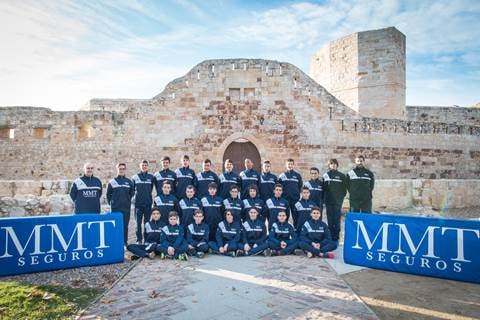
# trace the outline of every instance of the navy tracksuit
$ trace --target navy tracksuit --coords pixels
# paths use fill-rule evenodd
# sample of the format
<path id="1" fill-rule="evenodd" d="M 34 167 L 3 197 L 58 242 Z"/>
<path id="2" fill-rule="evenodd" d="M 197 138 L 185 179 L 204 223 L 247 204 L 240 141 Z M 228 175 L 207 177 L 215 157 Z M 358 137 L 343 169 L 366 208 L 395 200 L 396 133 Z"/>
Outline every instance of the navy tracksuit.
<path id="1" fill-rule="evenodd" d="M 218 196 L 212 196 L 208 195 L 208 196 L 202 198 L 201 201 L 202 206 L 205 217 L 205 221 L 207 225 L 208 225 L 210 229 L 209 236 L 210 237 L 209 241 L 215 240 L 215 235 L 218 223 L 222 221 L 223 217 L 223 210 L 222 206 L 223 200 Z"/>
<path id="2" fill-rule="evenodd" d="M 278 180 L 276 176 L 273 174 L 269 172 L 270 173 L 263 173 L 260 178 L 259 186 L 259 190 L 260 198 L 264 201 L 265 201 L 274 196 L 274 187 Z"/>
<path id="3" fill-rule="evenodd" d="M 205 196 L 209 195 L 208 190 L 208 185 L 213 182 L 217 184 L 218 187 L 219 183 L 219 179 L 216 173 L 212 171 L 204 171 L 199 173 L 198 173 L 196 177 L 197 181 L 197 189 L 196 196 L 200 199 L 204 197 Z"/>
<path id="4" fill-rule="evenodd" d="M 267 235 L 267 231 L 265 226 L 265 222 L 260 219 L 250 220 L 252 219 L 248 219 L 242 223 L 242 243 L 238 249 L 244 250 L 245 243 L 247 244 L 252 248 L 245 254 L 252 255 L 259 254 L 268 248 Z"/>
<path id="5" fill-rule="evenodd" d="M 374 177 L 373 173 L 369 170 L 363 167 L 355 167 L 347 173 L 346 178 L 346 185 L 349 192 L 350 210 L 352 212 L 361 212 L 372 213 L 372 194 L 374 187 Z"/>
<path id="6" fill-rule="evenodd" d="M 317 205 L 311 200 L 306 200 L 302 198 L 295 205 L 294 209 L 296 213 L 297 219 L 297 223 L 295 227 L 298 233 L 300 233 L 301 229 L 305 222 L 311 218 L 311 214 L 310 216 L 312 209 Z"/>
<path id="7" fill-rule="evenodd" d="M 300 193 L 302 186 L 303 188 L 303 183 L 301 175 L 297 172 L 293 170 L 287 170 L 278 177 L 279 182 L 283 185 L 283 197 L 289 202 L 289 206 L 291 211 L 294 224 L 295 226 L 297 221 L 297 217 L 294 211 L 294 207 L 296 202 L 300 199 Z"/>
<path id="8" fill-rule="evenodd" d="M 107 191 L 107 201 L 111 208 L 111 212 L 121 212 L 123 216 L 124 242 L 126 244 L 128 240 L 128 226 L 130 219 L 131 203 L 131 199 L 134 195 L 134 191 L 135 192 L 133 183 L 130 179 L 123 176 L 118 176 L 115 178 L 110 180 L 108 184 Z"/>
<path id="9" fill-rule="evenodd" d="M 126 249 L 128 250 L 138 257 L 147 257 L 149 252 L 155 251 L 160 243 L 161 234 L 162 232 L 162 228 L 165 226 L 160 220 L 156 221 L 151 220 L 145 223 L 145 228 L 144 232 L 145 240 L 144 244 L 129 244 Z"/>
<path id="10" fill-rule="evenodd" d="M 188 245 L 184 238 L 184 232 L 183 227 L 177 224 L 173 226 L 169 224 L 162 228 L 161 238 L 160 241 L 161 243 L 157 250 L 163 253 L 168 256 L 168 247 L 172 247 L 176 250 L 172 258 L 177 258 L 179 254 L 185 253 L 187 249 Z"/>
<path id="11" fill-rule="evenodd" d="M 180 224 L 185 227 L 194 222 L 193 218 L 195 210 L 200 209 L 202 209 L 201 202 L 195 197 L 191 198 L 187 198 L 185 197 L 179 201 L 178 205 L 180 209 L 180 216 L 181 214 Z"/>
<path id="12" fill-rule="evenodd" d="M 232 199 L 234 198 L 229 197 L 225 199 L 224 199 L 223 203 L 225 211 L 226 210 L 231 210 L 234 218 L 234 221 L 236 221 L 240 222 L 242 218 L 243 201 L 238 198 Z"/>
<path id="13" fill-rule="evenodd" d="M 270 249 L 277 251 L 279 255 L 285 255 L 293 253 L 296 248 L 297 248 L 298 244 L 297 234 L 294 228 L 291 224 L 287 222 L 281 223 L 277 221 L 273 223 L 271 228 L 270 228 L 268 241 Z M 282 241 L 286 243 L 287 247 L 283 248 L 280 246 Z"/>
<path id="14" fill-rule="evenodd" d="M 185 192 L 188 185 L 193 185 L 195 188 L 197 184 L 195 172 L 191 169 L 188 167 L 181 167 L 175 170 L 176 178 L 176 185 L 175 190 L 177 198 L 180 199 L 186 197 L 186 193 Z"/>
<path id="15" fill-rule="evenodd" d="M 216 238 L 215 236 L 216 241 L 210 241 L 209 244 L 210 247 L 214 252 L 219 253 L 219 248 L 223 246 L 228 243 L 227 252 L 234 251 L 241 249 L 239 245 L 240 245 L 241 235 L 241 226 L 239 222 L 235 221 L 229 224 L 226 220 L 222 220 L 218 225 L 216 232 Z"/>
<path id="16" fill-rule="evenodd" d="M 189 254 L 193 255 L 199 252 L 207 253 L 209 248 L 208 244 L 209 238 L 209 226 L 205 223 L 197 224 L 193 223 L 188 225 L 187 230 L 187 234 L 186 238 L 187 244 L 192 246 L 193 249 L 188 248 L 187 251 Z"/>
<path id="17" fill-rule="evenodd" d="M 336 170 L 330 170 L 323 175 L 325 183 L 325 201 L 328 224 L 332 237 L 333 241 L 338 241 L 340 233 L 341 225 L 341 211 L 345 195 L 346 195 L 346 176 L 342 173 Z"/>
<path id="18" fill-rule="evenodd" d="M 265 223 L 266 217 L 266 211 L 264 202 L 261 198 L 257 196 L 256 198 L 252 198 L 250 197 L 243 199 L 243 209 L 242 218 L 245 222 L 249 217 L 249 212 L 250 208 L 255 207 L 257 210 L 258 214 L 258 218 L 264 221 Z"/>
<path id="19" fill-rule="evenodd" d="M 266 207 L 268 214 L 268 223 L 269 229 L 270 229 L 273 223 L 277 221 L 278 213 L 280 211 L 285 211 L 287 215 L 287 222 L 290 215 L 290 211 L 289 204 L 287 200 L 283 198 L 279 198 L 273 197 L 266 201 Z"/>
<path id="20" fill-rule="evenodd" d="M 135 195 L 135 208 L 136 230 L 136 236 L 137 242 L 141 242 L 143 238 L 142 234 L 143 224 L 148 222 L 150 220 L 150 216 L 152 204 L 152 194 L 153 188 L 155 184 L 155 177 L 147 172 L 139 172 L 132 177 L 132 181 L 134 185 Z"/>
<path id="21" fill-rule="evenodd" d="M 312 253 L 313 255 L 318 256 L 322 253 L 324 253 L 335 250 L 337 248 L 337 244 L 332 240 L 328 226 L 323 221 L 310 219 L 311 220 L 306 221 L 301 230 L 299 242 L 299 248 Z M 313 247 L 312 243 L 320 243 L 320 250 Z"/>
<path id="22" fill-rule="evenodd" d="M 102 194 L 102 184 L 99 178 L 93 176 L 89 177 L 83 175 L 74 181 L 70 190 L 70 197 L 74 203 L 75 209 L 75 214 L 84 213 L 101 213 L 100 198 Z"/>
<path id="23" fill-rule="evenodd" d="M 175 194 L 176 177 L 176 173 L 173 171 L 169 169 L 164 169 L 166 170 L 161 170 L 157 172 L 154 174 L 155 180 L 156 193 L 158 194 L 162 193 L 162 186 L 164 181 L 166 180 L 170 182 L 172 188 L 171 191 L 172 194 Z"/>
<path id="24" fill-rule="evenodd" d="M 240 189 L 240 179 L 238 174 L 232 171 L 230 172 L 225 172 L 220 175 L 219 176 L 219 190 L 218 194 L 222 199 L 226 199 L 230 196 L 229 192 L 232 185 L 237 185 Z"/>
<path id="25" fill-rule="evenodd" d="M 316 205 L 316 206 L 320 208 L 321 212 L 323 211 L 324 197 L 324 183 L 325 182 L 320 179 L 315 179 L 317 180 L 310 180 L 304 183 L 304 186 L 308 187 L 310 191 L 310 200 L 312 200 Z"/>
<path id="26" fill-rule="evenodd" d="M 176 211 L 178 203 L 177 202 L 177 198 L 172 194 L 166 195 L 162 193 L 159 193 L 154 199 L 154 206 L 160 210 L 161 216 L 160 220 L 165 224 L 168 224 L 168 216 L 171 211 Z"/>
<path id="27" fill-rule="evenodd" d="M 260 179 L 260 174 L 256 171 L 253 169 L 247 169 L 243 171 L 242 171 L 239 175 L 241 183 L 241 198 L 246 198 L 248 195 L 248 187 L 252 185 L 258 186 Z"/>

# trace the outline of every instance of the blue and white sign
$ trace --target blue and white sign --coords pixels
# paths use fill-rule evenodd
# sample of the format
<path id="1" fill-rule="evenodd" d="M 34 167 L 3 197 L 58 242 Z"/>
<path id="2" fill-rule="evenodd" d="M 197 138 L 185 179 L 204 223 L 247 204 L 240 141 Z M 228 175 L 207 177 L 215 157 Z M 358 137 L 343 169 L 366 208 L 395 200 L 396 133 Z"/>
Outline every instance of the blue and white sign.
<path id="1" fill-rule="evenodd" d="M 12 218 L 0 218 L 0 276 L 77 267 L 123 262 L 124 257 L 123 240 L 123 219 L 121 214 L 117 213 L 107 214 L 85 214 L 62 216 L 47 216 Z"/>
<path id="2" fill-rule="evenodd" d="M 380 269 L 463 281 L 476 283 L 480 283 L 480 220 L 464 220 L 376 214 L 354 213 L 347 213 L 345 227 L 344 259 L 346 263 Z"/>

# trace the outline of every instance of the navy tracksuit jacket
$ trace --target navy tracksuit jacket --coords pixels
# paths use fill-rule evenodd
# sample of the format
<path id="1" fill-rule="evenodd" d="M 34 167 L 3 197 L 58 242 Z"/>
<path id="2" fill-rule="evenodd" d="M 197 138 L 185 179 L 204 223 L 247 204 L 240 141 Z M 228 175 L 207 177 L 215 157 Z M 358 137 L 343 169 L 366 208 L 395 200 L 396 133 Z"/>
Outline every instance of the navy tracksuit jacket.
<path id="1" fill-rule="evenodd" d="M 209 246 L 208 247 L 209 237 L 209 226 L 205 223 L 198 224 L 194 223 L 188 225 L 187 230 L 186 240 L 188 244 L 194 247 L 194 252 L 189 252 L 193 254 L 197 251 L 205 252 L 204 253 L 208 252 Z"/>
<path id="2" fill-rule="evenodd" d="M 209 237 L 210 235 L 210 241 L 213 241 L 215 238 L 215 233 L 219 222 L 223 221 L 223 200 L 218 196 L 212 196 L 208 195 L 208 196 L 202 198 L 201 201 L 202 206 L 205 217 L 205 223 L 209 226 L 210 230 Z"/>
<path id="3" fill-rule="evenodd" d="M 310 219 L 305 222 L 301 229 L 299 243 L 299 247 L 304 250 L 308 251 L 316 255 L 327 252 L 332 251 L 336 249 L 337 245 L 332 239 L 328 226 L 322 220 L 316 220 Z M 316 243 L 320 243 L 321 247 L 317 249 L 312 246 L 312 242 Z"/>
<path id="4" fill-rule="evenodd" d="M 274 187 L 278 180 L 276 176 L 273 174 L 269 172 L 270 173 L 263 173 L 260 178 L 259 186 L 259 190 L 260 198 L 264 201 L 265 201 L 274 196 Z"/>
<path id="5" fill-rule="evenodd" d="M 107 191 L 107 202 L 109 203 L 112 212 L 121 212 L 123 216 L 124 242 L 127 243 L 128 237 L 128 225 L 130 220 L 131 200 L 135 192 L 133 183 L 130 179 L 123 176 L 118 176 L 115 178 L 110 180 L 108 184 Z"/>
<path id="6" fill-rule="evenodd" d="M 196 209 L 202 209 L 201 202 L 196 197 L 190 198 L 186 198 L 184 197 L 179 201 L 178 205 L 180 209 L 181 213 L 181 215 L 180 224 L 185 227 L 194 222 L 193 216 Z"/>
<path id="7" fill-rule="evenodd" d="M 102 184 L 99 178 L 93 176 L 89 177 L 83 175 L 74 181 L 70 190 L 70 197 L 74 203 L 75 209 L 75 214 L 84 213 L 101 213 L 100 198 L 102 194 Z"/>
<path id="8" fill-rule="evenodd" d="M 184 239 L 184 231 L 183 227 L 177 224 L 175 225 L 168 224 L 162 228 L 161 239 L 160 252 L 164 253 L 164 254 L 168 255 L 168 250 L 167 252 L 169 246 L 174 247 L 175 251 L 174 257 L 178 257 L 179 254 L 185 253 L 188 245 Z"/>
<path id="9" fill-rule="evenodd" d="M 139 172 L 132 177 L 132 181 L 134 186 L 135 196 L 135 206 L 138 207 L 143 207 L 143 206 L 151 208 L 152 204 L 152 193 L 155 183 L 155 177 L 147 172 Z"/>
<path id="10" fill-rule="evenodd" d="M 224 172 L 220 175 L 219 176 L 219 190 L 218 194 L 222 199 L 226 199 L 230 196 L 229 192 L 232 185 L 237 185 L 240 189 L 240 179 L 238 174 L 232 171 L 230 172 Z"/>
<path id="11" fill-rule="evenodd" d="M 260 174 L 256 171 L 253 169 L 247 169 L 243 171 L 239 174 L 239 175 L 241 182 L 241 198 L 246 198 L 248 195 L 248 187 L 252 185 L 258 186 L 260 179 Z"/>
<path id="12" fill-rule="evenodd" d="M 300 199 L 295 205 L 294 209 L 296 213 L 297 219 L 297 223 L 295 227 L 298 233 L 299 232 L 300 232 L 303 225 L 307 220 L 311 219 L 311 214 L 310 216 L 312 209 L 317 205 L 311 200 Z"/>
<path id="13" fill-rule="evenodd" d="M 240 249 L 243 249 L 244 245 L 248 243 L 251 248 L 247 254 L 252 255 L 256 254 L 268 248 L 267 237 L 267 231 L 265 226 L 265 222 L 258 218 L 254 220 L 248 219 L 242 223 L 242 244 Z M 257 245 L 255 249 L 253 245 Z"/>
<path id="14" fill-rule="evenodd" d="M 196 178 L 197 180 L 197 189 L 196 196 L 200 199 L 204 197 L 205 196 L 209 195 L 208 190 L 208 185 L 213 182 L 217 184 L 218 187 L 219 183 L 219 179 L 215 172 L 211 171 L 207 171 L 207 172 L 203 171 L 203 172 L 198 173 Z"/>
<path id="15" fill-rule="evenodd" d="M 241 238 L 241 226 L 239 222 L 235 221 L 228 223 L 225 219 L 219 223 L 217 228 L 215 237 L 216 241 L 212 241 L 208 244 L 214 251 L 218 252 L 220 247 L 221 247 L 228 243 L 228 251 L 233 251 L 238 250 Z"/>
<path id="16" fill-rule="evenodd" d="M 281 223 L 277 221 L 273 223 L 271 229 L 270 227 L 268 242 L 269 246 L 272 250 L 276 250 L 280 255 L 284 255 L 292 253 L 297 247 L 298 243 L 297 234 L 295 228 L 291 224 L 287 222 Z M 285 248 L 280 247 L 283 240 L 287 245 Z"/>
<path id="17" fill-rule="evenodd" d="M 283 198 L 278 198 L 272 197 L 266 201 L 266 206 L 268 214 L 268 224 L 270 229 L 272 225 L 272 223 L 277 221 L 278 212 L 281 211 L 285 211 L 287 215 L 287 222 L 290 215 L 290 209 L 289 204 L 287 200 Z"/>
<path id="18" fill-rule="evenodd" d="M 322 210 L 324 202 L 324 183 L 325 182 L 320 179 L 315 179 L 317 180 L 311 180 L 307 181 L 304 185 L 309 188 L 310 192 L 310 199 Z"/>
<path id="19" fill-rule="evenodd" d="M 165 195 L 163 193 L 159 193 L 154 199 L 154 206 L 160 210 L 161 216 L 160 220 L 165 224 L 169 223 L 168 222 L 168 216 L 170 211 L 176 211 L 177 207 L 177 199 L 173 194 Z"/>
<path id="20" fill-rule="evenodd" d="M 241 222 L 242 217 L 243 201 L 238 198 L 232 199 L 234 198 L 229 197 L 225 199 L 224 199 L 223 203 L 225 211 L 226 209 L 231 210 L 235 221 Z"/>
<path id="21" fill-rule="evenodd" d="M 243 199 L 243 209 L 242 218 L 245 222 L 249 217 L 249 212 L 250 208 L 255 207 L 257 210 L 258 214 L 258 218 L 264 221 L 265 221 L 266 217 L 266 211 L 264 202 L 261 198 L 257 196 L 256 198 L 252 198 L 250 197 Z"/>
<path id="22" fill-rule="evenodd" d="M 283 185 L 283 193 L 282 195 L 289 203 L 290 208 L 292 212 L 292 217 L 295 225 L 297 218 L 294 211 L 294 206 L 296 202 L 300 199 L 300 193 L 302 186 L 303 188 L 303 183 L 301 175 L 297 172 L 293 170 L 283 172 L 278 178 L 279 182 Z"/>
<path id="23" fill-rule="evenodd" d="M 185 192 L 188 185 L 193 185 L 195 188 L 197 184 L 195 172 L 191 169 L 188 167 L 181 167 L 175 170 L 176 178 L 176 185 L 175 190 L 177 198 L 180 199 L 186 197 L 186 193 Z"/>
<path id="24" fill-rule="evenodd" d="M 151 220 L 145 224 L 145 229 L 144 233 L 145 237 L 145 241 L 144 244 L 128 244 L 127 249 L 135 255 L 139 257 L 147 257 L 149 252 L 156 251 L 160 251 L 159 247 L 161 235 L 163 226 L 165 226 L 160 220 L 156 221 Z"/>
<path id="25" fill-rule="evenodd" d="M 165 180 L 170 181 L 172 189 L 171 190 L 171 194 L 175 194 L 176 177 L 176 173 L 173 171 L 169 169 L 164 169 L 166 170 L 161 170 L 157 172 L 154 174 L 155 180 L 155 184 L 157 195 L 161 193 L 162 191 L 162 187 L 163 183 Z"/>

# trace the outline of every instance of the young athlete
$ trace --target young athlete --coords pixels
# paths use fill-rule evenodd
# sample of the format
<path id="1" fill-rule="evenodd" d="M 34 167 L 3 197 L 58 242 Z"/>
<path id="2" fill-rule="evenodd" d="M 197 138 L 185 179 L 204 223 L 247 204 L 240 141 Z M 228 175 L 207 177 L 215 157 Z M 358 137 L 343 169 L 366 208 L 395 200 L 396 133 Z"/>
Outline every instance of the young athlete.
<path id="1" fill-rule="evenodd" d="M 158 248 L 157 247 L 160 243 L 162 229 L 165 225 L 162 223 L 160 210 L 157 208 L 152 208 L 150 214 L 150 221 L 145 224 L 145 228 L 144 233 L 145 240 L 144 244 L 128 244 L 127 249 L 133 254 L 130 259 L 135 260 L 141 257 L 147 257 L 151 259 L 155 258 L 155 252 Z"/>
<path id="2" fill-rule="evenodd" d="M 193 256 L 194 255 L 200 258 L 203 258 L 205 253 L 207 253 L 209 249 L 208 245 L 209 237 L 209 226 L 203 222 L 204 216 L 202 210 L 196 209 L 194 215 L 194 223 L 188 225 L 187 229 L 187 233 L 186 240 L 188 244 L 187 253 Z"/>
<path id="3" fill-rule="evenodd" d="M 316 206 L 323 210 L 324 198 L 324 182 L 319 176 L 319 169 L 315 167 L 311 167 L 313 168 L 310 168 L 310 180 L 304 183 L 304 186 L 308 187 L 310 191 L 310 199 L 314 202 Z"/>
<path id="4" fill-rule="evenodd" d="M 321 219 L 321 213 L 319 207 L 314 207 L 311 212 L 311 219 L 305 222 L 301 230 L 299 242 L 299 248 L 304 250 L 309 258 L 316 256 L 326 258 L 334 258 L 332 251 L 337 248 L 337 244 L 332 240 L 328 226 Z"/>
<path id="5" fill-rule="evenodd" d="M 209 246 L 213 252 L 220 254 L 229 256 L 234 257 L 236 256 L 236 252 L 239 248 L 239 243 L 241 239 L 241 226 L 239 222 L 234 220 L 233 214 L 231 210 L 225 210 L 225 219 L 219 223 L 217 228 L 216 235 L 216 241 L 210 241 Z"/>
<path id="6" fill-rule="evenodd" d="M 197 181 L 195 173 L 189 166 L 190 162 L 190 159 L 188 155 L 184 155 L 181 160 L 182 162 L 182 167 L 178 168 L 175 172 L 176 178 L 176 184 L 175 189 L 177 198 L 179 199 L 185 196 L 186 188 L 190 185 L 195 186 L 197 185 Z"/>
<path id="7" fill-rule="evenodd" d="M 274 196 L 273 192 L 274 190 L 275 184 L 277 184 L 278 180 L 276 176 L 270 172 L 271 168 L 271 164 L 269 160 L 265 160 L 263 163 L 262 168 L 262 173 L 260 178 L 259 187 L 259 191 L 260 197 L 264 202 Z"/>
<path id="8" fill-rule="evenodd" d="M 328 163 L 329 169 L 324 175 L 323 177 L 325 184 L 325 201 L 328 224 L 332 237 L 332 239 L 338 243 L 340 235 L 341 217 L 341 212 L 342 206 L 346 192 L 346 176 L 337 170 L 338 166 L 338 161 L 335 159 L 330 159 Z"/>
<path id="9" fill-rule="evenodd" d="M 210 183 L 208 187 L 208 191 L 209 195 L 201 199 L 202 206 L 205 217 L 205 223 L 209 226 L 210 230 L 209 235 L 209 241 L 215 241 L 215 235 L 218 224 L 222 219 L 223 214 L 222 213 L 222 202 L 223 202 L 222 198 L 216 195 L 217 191 L 217 185 L 214 183 Z"/>
<path id="10" fill-rule="evenodd" d="M 240 179 L 238 174 L 234 172 L 233 171 L 233 167 L 234 168 L 232 160 L 228 159 L 226 159 L 224 165 L 225 170 L 219 177 L 219 183 L 220 183 L 219 187 L 218 196 L 219 196 L 223 199 L 224 199 L 228 198 L 229 194 L 230 188 L 232 185 L 237 185 L 239 188 Z"/>
<path id="11" fill-rule="evenodd" d="M 258 214 L 258 218 L 265 222 L 266 218 L 266 211 L 264 202 L 258 195 L 258 188 L 254 185 L 250 185 L 252 186 L 249 186 L 248 194 L 247 198 L 243 199 L 243 203 L 242 220 L 244 221 L 248 218 L 248 214 L 249 210 L 253 207 L 257 209 Z"/>
<path id="12" fill-rule="evenodd" d="M 252 206 L 248 213 L 248 218 L 243 222 L 242 227 L 242 244 L 240 247 L 246 255 L 257 255 L 263 253 L 267 256 L 271 255 L 268 249 L 267 232 L 264 221 L 258 218 L 258 212 L 256 208 Z"/>
<path id="13" fill-rule="evenodd" d="M 203 162 L 203 171 L 197 174 L 197 197 L 200 199 L 208 195 L 208 186 L 210 183 L 214 183 L 218 184 L 219 183 L 219 179 L 216 173 L 211 170 L 211 166 L 212 164 L 210 159 L 205 159 Z"/>
<path id="14" fill-rule="evenodd" d="M 270 230 L 272 224 L 277 220 L 278 212 L 282 210 L 286 212 L 287 216 L 287 222 L 289 216 L 290 210 L 288 201 L 282 197 L 283 187 L 281 184 L 276 184 L 274 190 L 274 196 L 266 201 L 266 207 L 268 214 L 267 216 L 268 220 L 268 226 Z"/>
<path id="15" fill-rule="evenodd" d="M 232 213 L 234 217 L 234 220 L 240 222 L 242 217 L 242 214 L 243 204 L 239 196 L 239 190 L 238 186 L 234 185 L 233 184 L 230 188 L 230 197 L 229 197 L 223 201 L 224 209 L 227 210 L 231 210 Z"/>
<path id="16" fill-rule="evenodd" d="M 297 222 L 297 218 L 294 211 L 295 202 L 296 203 L 300 197 L 300 192 L 303 185 L 302 177 L 295 169 L 294 159 L 290 158 L 285 161 L 286 171 L 279 175 L 278 180 L 283 186 L 283 196 L 289 203 L 290 211 L 292 214 L 294 224 L 295 226 Z"/>
<path id="17" fill-rule="evenodd" d="M 177 202 L 177 198 L 171 193 L 172 189 L 172 185 L 170 180 L 163 180 L 162 187 L 161 185 L 161 190 L 154 199 L 154 206 L 160 210 L 161 214 L 161 220 L 164 224 L 168 224 L 168 216 L 171 211 L 175 211 L 177 207 L 178 203 Z"/>
<path id="18" fill-rule="evenodd" d="M 294 211 L 295 211 L 297 218 L 297 225 L 295 226 L 298 233 L 300 233 L 302 227 L 305 222 L 310 219 L 311 213 L 312 208 L 317 207 L 314 202 L 310 198 L 310 191 L 308 186 L 302 187 L 301 198 L 295 205 Z"/>
<path id="19" fill-rule="evenodd" d="M 178 224 L 178 213 L 174 211 L 169 213 L 168 224 L 162 228 L 160 249 L 159 251 L 161 252 L 160 256 L 162 259 L 166 257 L 172 259 L 187 260 L 188 258 L 185 253 L 188 247 L 187 243 L 184 239 L 184 232 L 183 227 Z"/>
<path id="20" fill-rule="evenodd" d="M 180 219 L 180 224 L 185 227 L 194 222 L 193 217 L 194 211 L 202 208 L 201 203 L 195 196 L 195 187 L 192 185 L 188 185 L 185 191 L 185 197 L 180 200 L 178 205 L 180 209 L 181 214 Z"/>
<path id="21" fill-rule="evenodd" d="M 294 228 L 287 220 L 287 215 L 285 211 L 278 211 L 277 222 L 274 222 L 271 229 L 270 229 L 268 242 L 271 250 L 273 250 L 273 255 L 285 255 L 292 254 L 297 247 L 298 243 L 297 234 Z"/>

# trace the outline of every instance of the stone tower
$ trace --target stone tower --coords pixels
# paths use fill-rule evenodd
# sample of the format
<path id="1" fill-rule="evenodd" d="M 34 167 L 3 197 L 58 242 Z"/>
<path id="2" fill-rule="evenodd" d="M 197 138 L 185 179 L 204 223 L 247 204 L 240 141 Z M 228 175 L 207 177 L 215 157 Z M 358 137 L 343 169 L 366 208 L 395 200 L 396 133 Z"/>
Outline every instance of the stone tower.
<path id="1" fill-rule="evenodd" d="M 366 116 L 372 117 L 401 119 L 405 117 L 405 73 L 405 56 L 406 40 L 405 35 L 394 27 L 374 30 L 355 33 L 330 42 L 319 50 L 312 56 L 310 66 L 310 76 L 346 105 Z"/>

